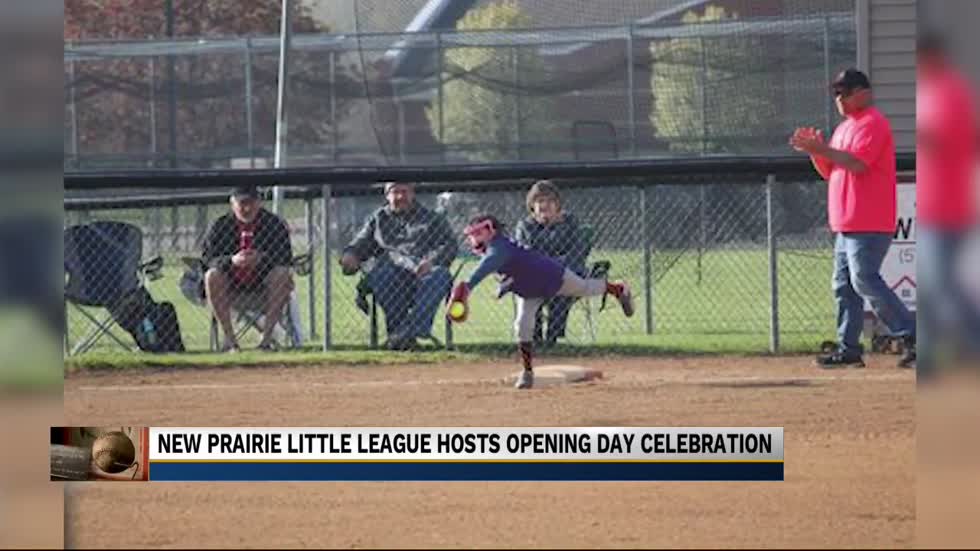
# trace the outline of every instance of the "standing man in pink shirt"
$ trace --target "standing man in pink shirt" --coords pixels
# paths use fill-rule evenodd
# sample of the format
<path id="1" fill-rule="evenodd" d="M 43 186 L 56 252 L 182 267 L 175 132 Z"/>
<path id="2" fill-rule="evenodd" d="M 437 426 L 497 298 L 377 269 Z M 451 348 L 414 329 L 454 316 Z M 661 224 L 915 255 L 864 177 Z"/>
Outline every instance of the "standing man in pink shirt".
<path id="1" fill-rule="evenodd" d="M 837 304 L 838 346 L 836 351 L 817 358 L 817 364 L 823 368 L 864 367 L 860 338 L 863 325 L 864 299 L 868 301 L 877 317 L 886 325 L 891 333 L 904 338 L 905 352 L 898 364 L 902 367 L 914 367 L 916 355 L 915 343 L 916 331 L 915 317 L 880 276 L 880 270 L 896 230 L 897 206 L 897 189 L 894 142 L 889 121 L 872 104 L 871 85 L 866 75 L 852 68 L 841 72 L 831 85 L 837 108 L 844 119 L 836 128 L 829 142 L 825 142 L 820 131 L 813 128 L 798 128 L 789 140 L 793 149 L 808 153 L 816 170 L 828 183 L 828 211 L 830 227 L 835 233 L 833 288 Z"/>
<path id="2" fill-rule="evenodd" d="M 923 32 L 917 43 L 917 85 L 916 108 L 917 152 L 916 188 L 917 204 L 917 270 L 919 308 L 924 336 L 924 358 L 917 366 L 919 374 L 928 377 L 935 368 L 937 347 L 952 348 L 958 353 L 969 353 L 969 344 L 980 332 L 980 321 L 955 270 L 964 239 L 976 222 L 976 200 L 973 181 L 978 169 L 976 154 L 978 143 L 977 113 L 969 84 L 947 57 L 942 39 L 936 33 Z"/>

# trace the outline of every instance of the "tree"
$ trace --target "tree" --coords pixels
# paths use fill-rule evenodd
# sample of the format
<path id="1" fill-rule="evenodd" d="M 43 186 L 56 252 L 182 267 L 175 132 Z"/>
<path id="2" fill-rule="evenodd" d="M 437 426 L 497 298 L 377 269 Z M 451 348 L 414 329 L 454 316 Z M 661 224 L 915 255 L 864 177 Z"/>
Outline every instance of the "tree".
<path id="1" fill-rule="evenodd" d="M 533 46 L 453 48 L 444 51 L 444 76 L 442 106 L 434 99 L 432 105 L 425 109 L 434 137 L 448 147 L 461 146 L 466 156 L 475 161 L 488 161 L 516 159 L 522 156 L 521 145 L 540 142 L 548 132 L 547 124 L 551 119 L 552 101 L 544 96 L 533 97 L 520 90 L 520 77 L 525 74 L 538 74 L 545 65 Z M 505 0 L 469 11 L 456 25 L 457 31 L 527 28 L 532 26 L 531 18 L 512 0 Z M 441 119 L 442 133 L 440 137 L 440 106 L 444 111 Z"/>
<path id="2" fill-rule="evenodd" d="M 705 36 L 677 38 L 652 43 L 651 51 L 653 61 L 651 84 L 654 100 L 650 118 L 657 137 L 667 142 L 671 151 L 683 153 L 748 153 L 765 144 L 771 133 L 768 128 L 777 119 L 774 94 L 779 74 L 765 64 L 765 40 L 758 35 L 738 34 L 706 35 L 710 24 L 730 22 L 739 18 L 737 12 L 728 13 L 724 7 L 708 5 L 702 16 L 690 10 L 681 18 L 684 25 L 704 25 Z"/>
<path id="3" fill-rule="evenodd" d="M 228 157 L 248 156 L 245 90 L 245 50 L 233 53 L 115 57 L 66 63 L 66 102 L 73 93 L 76 107 L 78 149 L 80 153 L 129 156 L 150 154 L 154 143 L 161 159 L 167 158 L 170 140 L 169 99 L 172 92 L 176 103 L 176 143 L 181 157 L 198 156 L 181 163 L 204 167 L 211 166 L 208 156 L 225 161 Z M 65 50 L 78 43 L 114 40 L 144 41 L 168 39 L 165 0 L 74 0 L 65 4 Z M 175 38 L 218 38 L 252 36 L 276 36 L 279 32 L 281 3 L 277 0 L 173 0 L 173 34 Z M 289 144 L 327 144 L 331 138 L 328 71 L 329 55 L 319 52 L 295 52 L 291 63 Z M 255 147 L 269 147 L 274 143 L 277 90 L 277 51 L 256 53 L 252 60 L 252 117 Z M 311 16 L 307 6 L 298 6 L 292 20 L 294 33 L 325 32 Z M 338 97 L 350 96 L 356 85 L 347 72 L 339 69 L 333 92 Z M 173 61 L 174 79 L 172 88 L 167 65 Z M 342 115 L 348 103 L 341 101 L 337 109 Z"/>

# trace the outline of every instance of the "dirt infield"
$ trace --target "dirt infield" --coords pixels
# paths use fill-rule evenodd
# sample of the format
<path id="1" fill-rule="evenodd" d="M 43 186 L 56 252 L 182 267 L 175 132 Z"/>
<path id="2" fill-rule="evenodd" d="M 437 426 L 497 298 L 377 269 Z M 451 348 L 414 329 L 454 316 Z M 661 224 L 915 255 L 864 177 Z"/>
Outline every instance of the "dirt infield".
<path id="1" fill-rule="evenodd" d="M 4 394 L 0 392 L 0 444 L 4 449 L 0 455 L 0 549 L 58 549 L 63 545 L 62 512 L 64 508 L 64 494 L 61 487 L 49 482 L 49 464 L 47 460 L 50 444 L 48 427 L 62 424 L 61 397 L 53 392 L 41 394 Z"/>
<path id="2" fill-rule="evenodd" d="M 914 372 L 894 369 L 894 357 L 872 357 L 868 369 L 827 372 L 811 368 L 809 358 L 725 358 L 594 360 L 573 362 L 604 370 L 604 381 L 519 392 L 499 382 L 515 370 L 513 363 L 455 366 L 178 369 L 69 375 L 65 383 L 65 417 L 70 425 L 252 426 L 785 426 L 786 481 L 762 483 L 267 483 L 175 484 L 75 483 L 68 488 L 66 536 L 72 547 L 274 546 L 279 547 L 578 547 L 911 546 L 915 524 L 915 475 Z"/>

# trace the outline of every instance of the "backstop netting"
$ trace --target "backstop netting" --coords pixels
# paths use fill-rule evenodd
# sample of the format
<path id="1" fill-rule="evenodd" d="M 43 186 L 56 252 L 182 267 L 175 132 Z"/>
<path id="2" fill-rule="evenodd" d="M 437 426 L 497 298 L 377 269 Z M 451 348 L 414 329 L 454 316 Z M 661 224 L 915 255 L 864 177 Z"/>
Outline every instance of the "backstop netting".
<path id="1" fill-rule="evenodd" d="M 311 4 L 297 2 L 288 67 L 286 166 L 338 166 L 615 159 L 683 156 L 776 154 L 785 152 L 786 137 L 800 124 L 830 129 L 836 118 L 826 84 L 834 73 L 856 62 L 856 43 L 853 1 L 712 2 L 643 0 L 600 2 L 541 0 L 338 0 Z M 107 42 L 73 41 L 65 43 L 65 168 L 82 170 L 114 167 L 233 168 L 270 166 L 274 153 L 279 45 L 278 36 L 238 36 L 202 31 L 202 37 Z M 178 7 L 177 21 L 204 17 Z"/>

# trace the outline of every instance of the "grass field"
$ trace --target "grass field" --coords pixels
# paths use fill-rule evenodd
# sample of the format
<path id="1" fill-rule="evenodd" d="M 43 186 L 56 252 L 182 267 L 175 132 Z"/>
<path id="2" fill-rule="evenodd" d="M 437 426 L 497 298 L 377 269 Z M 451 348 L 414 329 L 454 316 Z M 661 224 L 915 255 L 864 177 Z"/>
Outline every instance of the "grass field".
<path id="1" fill-rule="evenodd" d="M 593 299 L 590 313 L 583 300 L 574 307 L 569 319 L 567 344 L 561 351 L 574 354 L 614 352 L 626 354 L 677 353 L 763 353 L 769 349 L 769 281 L 766 249 L 707 250 L 698 260 L 696 252 L 659 251 L 653 256 L 652 289 L 652 335 L 646 332 L 646 300 L 642 254 L 635 251 L 595 251 L 589 260 L 607 259 L 613 263 L 611 277 L 630 280 L 637 300 L 637 316 L 625 319 L 614 303 L 599 313 L 599 299 Z M 814 350 L 819 342 L 834 335 L 834 306 L 828 283 L 832 264 L 829 254 L 819 251 L 781 251 L 779 257 L 779 307 L 782 350 L 789 352 Z M 469 322 L 454 326 L 454 340 L 463 356 L 472 353 L 510 353 L 513 301 L 509 296 L 497 301 L 495 281 L 488 280 L 473 293 Z M 337 361 L 371 361 L 372 356 L 361 354 L 368 346 L 369 319 L 354 306 L 355 286 L 359 276 L 343 277 L 333 255 L 331 262 L 331 335 Z M 186 300 L 178 286 L 183 269 L 178 256 L 166 257 L 163 278 L 147 283 L 153 298 L 172 302 L 178 311 L 184 342 L 190 352 L 207 352 L 209 344 L 209 319 L 207 310 Z M 68 360 L 70 365 L 160 362 L 184 363 L 184 359 L 141 358 L 126 354 L 111 339 L 105 338 L 88 354 Z M 317 339 L 309 336 L 309 279 L 297 278 L 297 296 L 310 347 L 319 345 L 323 322 L 323 261 L 319 260 L 315 272 Z M 72 345 L 82 338 L 91 326 L 72 306 L 69 310 L 69 341 Z M 259 355 L 256 361 L 291 362 L 323 361 L 323 354 L 294 352 L 274 356 Z M 221 361 L 205 354 L 188 354 L 185 361 L 208 364 Z M 432 334 L 444 339 L 443 308 L 439 308 Z M 471 261 L 462 270 L 461 277 L 467 277 L 477 264 Z M 379 314 L 380 341 L 385 339 L 383 318 Z M 127 342 L 131 340 L 118 326 L 113 331 Z M 251 335 L 245 346 L 257 344 L 257 335 Z M 589 330 L 589 317 L 595 330 L 595 343 Z M 92 312 L 100 318 L 106 313 L 97 309 Z"/>

